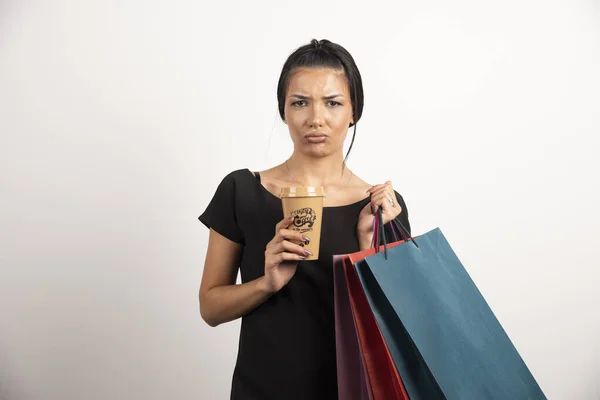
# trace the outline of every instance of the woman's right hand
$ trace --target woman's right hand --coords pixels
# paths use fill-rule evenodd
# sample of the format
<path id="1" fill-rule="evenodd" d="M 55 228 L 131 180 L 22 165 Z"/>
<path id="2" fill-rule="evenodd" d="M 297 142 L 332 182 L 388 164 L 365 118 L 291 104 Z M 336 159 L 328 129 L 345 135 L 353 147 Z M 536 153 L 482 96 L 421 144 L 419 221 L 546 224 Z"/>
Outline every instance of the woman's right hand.
<path id="1" fill-rule="evenodd" d="M 296 231 L 287 229 L 293 221 L 293 216 L 283 220 L 276 225 L 276 232 L 274 238 L 268 243 L 265 253 L 265 269 L 264 282 L 265 288 L 270 294 L 278 291 L 286 285 L 296 272 L 298 262 L 305 259 L 310 253 L 302 247 L 291 242 L 288 240 L 297 240 L 301 242 L 308 240 L 302 234 Z"/>

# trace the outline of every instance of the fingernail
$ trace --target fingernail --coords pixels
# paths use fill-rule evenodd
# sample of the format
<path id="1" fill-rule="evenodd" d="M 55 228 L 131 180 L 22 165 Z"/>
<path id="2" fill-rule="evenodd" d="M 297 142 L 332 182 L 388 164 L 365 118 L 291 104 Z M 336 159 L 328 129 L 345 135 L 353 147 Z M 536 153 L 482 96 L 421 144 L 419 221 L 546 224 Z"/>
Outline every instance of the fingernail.
<path id="1" fill-rule="evenodd" d="M 306 242 L 310 241 L 310 239 L 304 235 L 302 235 L 302 239 L 305 243 Z"/>
<path id="2" fill-rule="evenodd" d="M 300 261 L 301 260 L 305 260 L 306 258 L 307 257 L 299 256 Z"/>
<path id="3" fill-rule="evenodd" d="M 312 252 L 307 249 L 305 249 L 304 252 L 306 255 L 312 256 L 313 254 Z"/>

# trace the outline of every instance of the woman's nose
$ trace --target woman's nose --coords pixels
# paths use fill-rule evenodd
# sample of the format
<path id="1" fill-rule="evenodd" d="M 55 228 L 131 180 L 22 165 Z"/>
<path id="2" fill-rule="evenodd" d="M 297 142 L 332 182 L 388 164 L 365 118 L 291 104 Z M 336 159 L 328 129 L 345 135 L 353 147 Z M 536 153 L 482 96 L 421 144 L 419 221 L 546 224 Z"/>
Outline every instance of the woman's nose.
<path id="1" fill-rule="evenodd" d="M 313 126 L 321 126 L 323 123 L 323 112 L 322 108 L 318 105 L 314 105 L 312 108 L 312 112 L 309 118 L 310 120 L 310 125 Z"/>

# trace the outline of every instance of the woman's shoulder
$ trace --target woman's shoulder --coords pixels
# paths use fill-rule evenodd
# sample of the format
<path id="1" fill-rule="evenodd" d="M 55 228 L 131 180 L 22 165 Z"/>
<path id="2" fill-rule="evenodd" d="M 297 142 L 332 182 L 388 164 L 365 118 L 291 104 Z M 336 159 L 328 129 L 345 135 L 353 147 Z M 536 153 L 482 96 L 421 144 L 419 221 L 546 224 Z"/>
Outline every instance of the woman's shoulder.
<path id="1" fill-rule="evenodd" d="M 234 188 L 234 187 L 242 185 L 246 185 L 251 182 L 255 179 L 254 174 L 250 169 L 246 168 L 237 169 L 230 172 L 223 176 L 222 176 L 220 185 L 224 185 L 228 187 Z"/>
<path id="2" fill-rule="evenodd" d="M 255 178 L 248 168 L 234 170 L 228 173 L 221 177 L 216 189 L 217 193 L 222 197 L 226 197 L 233 196 L 240 189 L 249 188 Z"/>
<path id="3" fill-rule="evenodd" d="M 265 170 L 259 171 L 255 171 L 252 173 L 256 176 L 258 174 L 260 178 L 260 182 L 264 188 L 274 195 L 278 197 L 279 196 L 280 188 L 287 186 L 294 185 L 294 183 L 289 181 L 281 165 L 278 165 L 271 168 Z"/>
<path id="4" fill-rule="evenodd" d="M 371 188 L 380 183 L 372 184 L 367 182 L 363 180 L 359 177 L 353 174 L 353 181 L 354 181 L 353 185 L 352 185 L 356 192 L 358 192 L 362 193 L 367 191 Z M 402 195 L 400 194 L 396 188 L 394 188 L 394 190 L 397 200 L 402 204 L 404 204 L 404 200 Z"/>
<path id="5" fill-rule="evenodd" d="M 368 183 L 358 177 L 359 176 L 354 175 L 354 179 L 356 180 L 355 186 L 360 187 L 360 188 L 365 190 L 366 191 L 376 185 L 377 185 L 382 183 L 378 183 L 374 184 Z M 400 193 L 394 188 L 396 195 L 401 197 Z"/>
<path id="6" fill-rule="evenodd" d="M 244 168 L 240 169 L 234 170 L 228 173 L 224 178 L 225 179 L 231 179 L 235 180 L 242 179 L 246 179 L 249 175 L 250 177 L 254 174 L 247 168 Z"/>
<path id="7" fill-rule="evenodd" d="M 364 190 L 365 192 L 373 186 L 362 179 L 357 175 L 352 172 L 352 187 L 353 187 L 357 190 Z"/>
<path id="8" fill-rule="evenodd" d="M 350 179 L 342 187 L 340 191 L 334 191 L 331 199 L 333 204 L 353 204 L 364 201 L 368 196 L 367 190 L 372 186 L 363 180 L 353 172 L 351 172 Z"/>
<path id="9" fill-rule="evenodd" d="M 230 188 L 231 191 L 238 191 L 235 189 L 253 189 L 257 187 L 257 183 L 262 186 L 277 197 L 279 196 L 279 188 L 282 186 L 286 186 L 287 181 L 285 183 L 277 167 L 262 171 L 254 170 L 248 168 L 244 168 L 235 170 L 227 174 L 222 180 L 221 185 Z"/>

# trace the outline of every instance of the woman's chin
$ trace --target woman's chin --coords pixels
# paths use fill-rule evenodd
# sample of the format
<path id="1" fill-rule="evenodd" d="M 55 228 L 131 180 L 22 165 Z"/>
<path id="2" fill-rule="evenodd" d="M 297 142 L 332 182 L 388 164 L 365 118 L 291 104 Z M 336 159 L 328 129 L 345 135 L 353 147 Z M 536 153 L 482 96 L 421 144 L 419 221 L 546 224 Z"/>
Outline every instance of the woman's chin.
<path id="1" fill-rule="evenodd" d="M 318 145 L 320 146 L 312 145 L 310 146 L 306 146 L 302 151 L 305 155 L 313 157 L 325 157 L 331 155 L 333 152 L 330 146 L 326 146 Z"/>
<path id="2" fill-rule="evenodd" d="M 330 156 L 341 150 L 343 147 L 343 143 L 334 142 L 333 143 L 330 138 L 322 142 L 316 143 L 312 143 L 308 141 L 301 141 L 295 143 L 295 151 L 309 157 L 320 158 Z"/>

